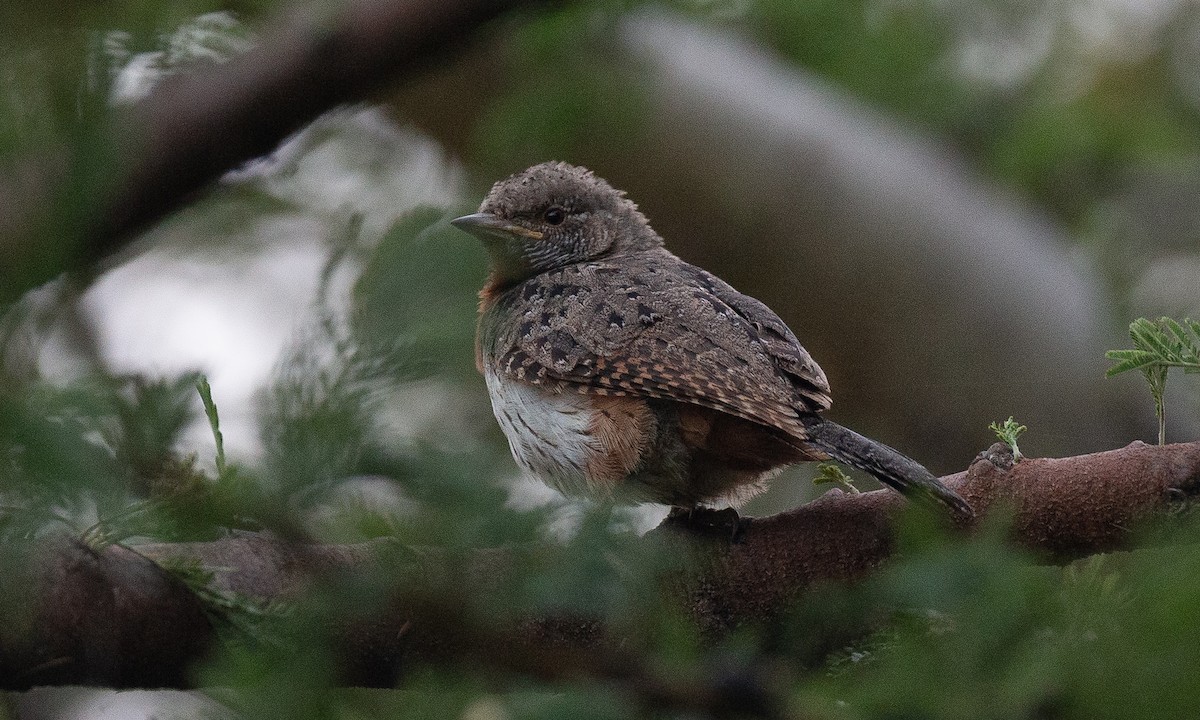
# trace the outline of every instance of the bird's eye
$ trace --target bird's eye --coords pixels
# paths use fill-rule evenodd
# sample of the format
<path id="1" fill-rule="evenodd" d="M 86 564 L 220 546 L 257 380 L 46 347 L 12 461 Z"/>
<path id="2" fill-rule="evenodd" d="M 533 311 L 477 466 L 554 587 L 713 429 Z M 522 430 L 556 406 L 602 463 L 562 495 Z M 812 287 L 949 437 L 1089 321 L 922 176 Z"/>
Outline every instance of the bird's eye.
<path id="1" fill-rule="evenodd" d="M 559 225 L 565 220 L 566 214 L 565 210 L 563 208 L 556 206 L 552 206 L 544 212 L 543 217 L 546 222 L 551 225 Z"/>

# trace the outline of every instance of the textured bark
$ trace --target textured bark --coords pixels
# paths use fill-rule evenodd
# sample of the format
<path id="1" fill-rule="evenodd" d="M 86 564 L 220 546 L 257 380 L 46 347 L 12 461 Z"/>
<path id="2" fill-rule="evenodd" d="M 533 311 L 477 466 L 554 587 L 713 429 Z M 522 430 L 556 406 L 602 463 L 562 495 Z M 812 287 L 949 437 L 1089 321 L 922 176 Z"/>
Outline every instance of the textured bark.
<path id="1" fill-rule="evenodd" d="M 1148 519 L 1168 515 L 1200 491 L 1200 442 L 1153 447 L 1139 441 L 1119 450 L 1058 459 L 1027 458 L 1015 464 L 1004 446 L 998 444 L 979 456 L 967 471 L 941 478 L 976 509 L 975 525 L 993 513 L 1004 512 L 1010 517 L 1012 540 L 1049 562 L 1064 562 L 1094 554 L 1126 548 Z M 719 626 L 732 621 L 767 616 L 813 580 L 852 580 L 875 570 L 892 552 L 889 518 L 905 501 L 890 490 L 848 495 L 834 491 L 804 506 L 754 522 L 744 543 L 733 546 L 693 590 L 692 604 L 700 623 Z"/>
<path id="2" fill-rule="evenodd" d="M 7 689 L 52 684 L 92 684 L 119 687 L 181 687 L 186 685 L 189 662 L 202 656 L 212 638 L 212 628 L 201 603 L 186 586 L 151 561 L 126 548 L 114 545 L 99 553 L 78 541 L 61 538 L 31 553 L 29 567 L 5 572 L 4 612 L 0 616 L 0 685 Z"/>
<path id="3" fill-rule="evenodd" d="M 215 542 L 109 547 L 99 553 L 72 539 L 43 548 L 22 575 L 6 572 L 12 588 L 27 588 L 25 622 L 7 620 L 0 634 L 0 687 L 21 688 L 36 684 L 87 683 L 115 686 L 187 686 L 187 667 L 202 657 L 214 632 L 199 600 L 151 560 L 196 560 L 214 573 L 213 587 L 264 600 L 298 598 L 317 579 L 339 570 L 370 570 L 388 544 L 304 546 L 257 534 L 238 534 Z M 999 444 L 980 456 L 968 470 L 942 479 L 977 508 L 975 524 L 1000 510 L 1011 516 L 1013 541 L 1053 562 L 1129 547 L 1135 528 L 1160 525 L 1200 490 L 1200 442 L 1158 447 L 1138 442 L 1116 451 L 1059 459 L 1027 459 L 1013 465 L 1009 454 Z M 744 542 L 699 552 L 703 564 L 681 590 L 700 626 L 712 630 L 772 616 L 816 580 L 855 580 L 877 569 L 893 551 L 891 520 L 904 501 L 890 490 L 851 495 L 835 491 L 795 510 L 753 521 Z M 441 599 L 434 603 L 418 589 L 406 588 L 370 617 L 330 619 L 345 683 L 390 686 L 400 674 L 402 661 L 442 656 L 462 648 L 487 656 L 489 647 L 507 650 L 489 657 L 506 669 L 543 676 L 597 676 L 617 679 L 645 689 L 646 702 L 672 704 L 691 697 L 689 687 L 638 668 L 635 659 L 624 657 L 602 628 L 586 621 L 531 621 L 520 628 L 500 629 L 471 620 Z M 480 578 L 463 592 L 483 592 L 511 558 L 502 551 L 484 550 L 471 570 Z M 713 695 L 702 702 L 719 704 L 726 699 Z"/>

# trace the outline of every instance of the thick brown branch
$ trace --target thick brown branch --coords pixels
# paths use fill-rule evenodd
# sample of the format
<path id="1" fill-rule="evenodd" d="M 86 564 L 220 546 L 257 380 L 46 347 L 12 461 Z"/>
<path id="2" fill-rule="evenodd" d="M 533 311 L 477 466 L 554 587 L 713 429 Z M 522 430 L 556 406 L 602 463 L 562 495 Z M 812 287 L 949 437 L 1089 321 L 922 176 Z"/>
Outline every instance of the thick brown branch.
<path id="1" fill-rule="evenodd" d="M 998 510 L 1011 515 L 1013 541 L 1050 560 L 1063 561 L 1127 547 L 1133 536 L 1132 530 L 1157 513 L 1166 512 L 1200 491 L 1200 442 L 1162 446 L 1136 442 L 1119 450 L 1059 459 L 1030 458 L 1013 465 L 1011 455 L 999 443 L 980 455 L 968 470 L 941 479 L 977 509 L 976 524 Z M 817 580 L 855 579 L 877 568 L 892 552 L 889 518 L 905 501 L 890 490 L 848 495 L 834 491 L 800 508 L 755 521 L 745 541 L 717 560 L 705 581 L 694 589 L 693 606 L 700 621 L 708 626 L 768 615 L 799 590 Z"/>
<path id="2" fill-rule="evenodd" d="M 0 635 L 0 684 L 7 688 L 49 683 L 86 682 L 118 686 L 183 685 L 188 666 L 201 657 L 213 634 L 197 600 L 149 559 L 189 558 L 213 569 L 218 589 L 266 600 L 295 598 L 322 574 L 339 569 L 370 569 L 384 545 L 297 546 L 263 535 L 243 534 L 210 543 L 138 546 L 138 552 L 115 546 L 98 553 L 72 541 L 47 551 L 33 569 L 27 623 L 7 623 Z M 1129 546 L 1134 528 L 1171 514 L 1200 490 L 1200 442 L 1158 447 L 1135 443 L 1121 450 L 1061 459 L 1028 459 L 1014 465 L 1002 446 L 994 446 L 965 472 L 942 479 L 972 503 L 982 519 L 1003 509 L 1011 516 L 1013 540 L 1048 559 L 1061 561 Z M 880 566 L 892 551 L 891 519 L 904 501 L 888 490 L 854 495 L 832 492 L 798 509 L 754 521 L 743 543 L 700 554 L 705 563 L 683 592 L 698 623 L 709 630 L 772 616 L 814 581 L 858 579 Z M 401 660 L 465 649 L 488 660 L 487 647 L 502 645 L 489 659 L 498 669 L 559 676 L 602 676 L 645 689 L 645 702 L 669 702 L 689 682 L 661 678 L 622 659 L 594 624 L 532 623 L 522 632 L 493 629 L 453 639 L 451 629 L 473 627 L 467 617 L 410 589 L 400 589 L 384 611 L 361 620 L 330 620 L 348 683 L 389 684 L 398 676 Z M 481 581 L 467 590 L 479 593 L 499 564 L 495 551 L 483 551 L 478 567 Z M 589 654 L 569 651 L 573 643 L 589 646 Z"/>

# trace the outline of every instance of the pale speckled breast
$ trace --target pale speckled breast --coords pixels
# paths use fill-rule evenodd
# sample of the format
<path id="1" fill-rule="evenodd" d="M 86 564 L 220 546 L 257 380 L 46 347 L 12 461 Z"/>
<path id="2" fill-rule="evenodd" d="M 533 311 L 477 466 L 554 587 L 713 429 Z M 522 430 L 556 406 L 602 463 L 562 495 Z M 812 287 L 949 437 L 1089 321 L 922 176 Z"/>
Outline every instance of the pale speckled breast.
<path id="1" fill-rule="evenodd" d="M 556 393 L 545 388 L 512 381 L 502 381 L 488 363 L 484 373 L 494 414 L 508 441 L 515 460 L 526 471 L 560 492 L 569 495 L 588 495 L 596 491 L 589 482 L 586 470 L 589 460 L 596 450 L 589 428 L 591 414 L 587 396 L 575 393 Z"/>

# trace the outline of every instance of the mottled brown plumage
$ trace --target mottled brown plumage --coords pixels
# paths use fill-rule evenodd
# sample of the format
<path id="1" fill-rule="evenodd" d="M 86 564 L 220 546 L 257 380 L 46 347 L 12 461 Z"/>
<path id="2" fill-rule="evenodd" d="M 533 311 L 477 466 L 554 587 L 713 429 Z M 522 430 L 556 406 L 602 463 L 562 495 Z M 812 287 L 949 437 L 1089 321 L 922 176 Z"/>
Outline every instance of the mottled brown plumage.
<path id="1" fill-rule="evenodd" d="M 584 168 L 545 162 L 497 183 L 476 213 L 454 222 L 483 239 L 491 257 L 491 273 L 481 296 L 477 361 L 488 382 L 496 415 L 521 466 L 562 490 L 632 497 L 688 507 L 745 498 L 781 467 L 800 461 L 835 457 L 872 472 L 900 489 L 919 488 L 959 510 L 966 506 L 914 462 L 818 417 L 831 404 L 827 378 L 789 329 L 768 307 L 667 251 L 635 204 Z"/>

